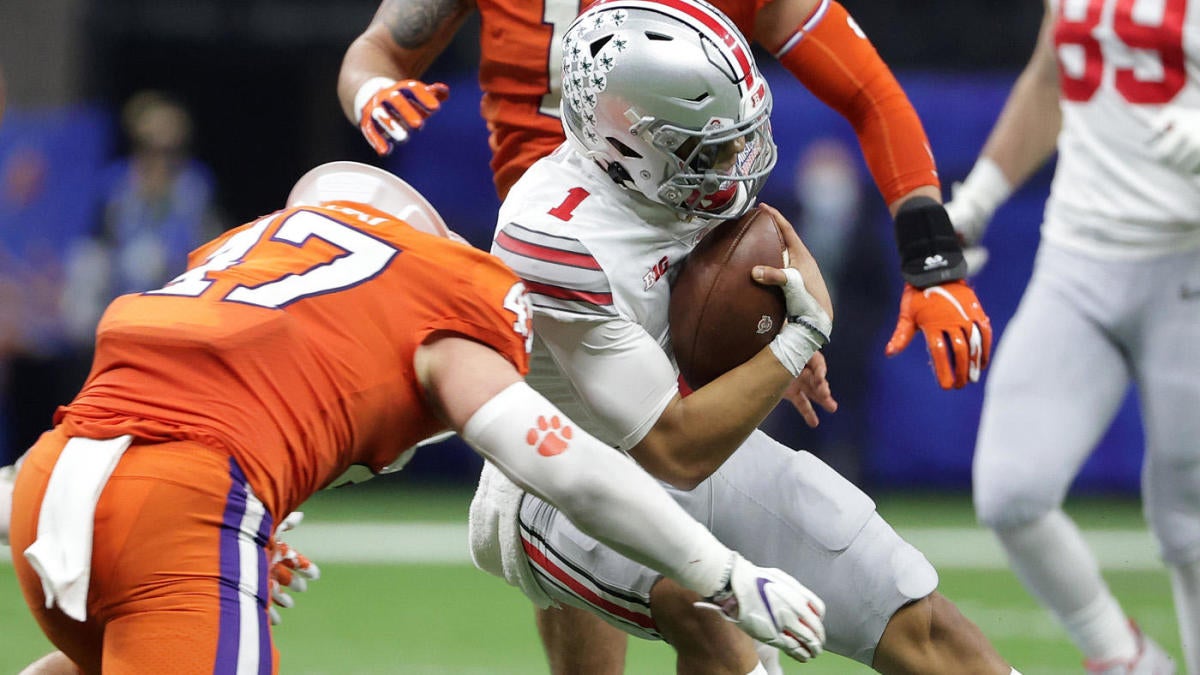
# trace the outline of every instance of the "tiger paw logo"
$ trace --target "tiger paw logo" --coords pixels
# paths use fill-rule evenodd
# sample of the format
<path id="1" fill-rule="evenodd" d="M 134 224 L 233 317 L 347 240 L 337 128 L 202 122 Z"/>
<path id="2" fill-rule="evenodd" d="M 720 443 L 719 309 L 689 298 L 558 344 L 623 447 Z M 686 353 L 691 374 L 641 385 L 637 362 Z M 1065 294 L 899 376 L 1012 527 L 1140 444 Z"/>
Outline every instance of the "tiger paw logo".
<path id="1" fill-rule="evenodd" d="M 553 416 L 548 419 L 543 416 L 538 416 L 536 428 L 530 428 L 527 433 L 526 440 L 529 445 L 535 447 L 540 455 L 547 457 L 557 455 L 567 450 L 573 431 L 571 427 L 562 425 L 558 416 Z"/>

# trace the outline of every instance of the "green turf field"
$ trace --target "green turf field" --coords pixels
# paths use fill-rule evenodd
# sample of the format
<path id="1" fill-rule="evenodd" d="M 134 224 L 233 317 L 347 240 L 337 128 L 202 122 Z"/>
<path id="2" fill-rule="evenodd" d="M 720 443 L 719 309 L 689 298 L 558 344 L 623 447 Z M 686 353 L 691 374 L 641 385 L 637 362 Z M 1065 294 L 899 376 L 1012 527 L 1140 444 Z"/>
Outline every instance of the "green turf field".
<path id="1" fill-rule="evenodd" d="M 461 562 L 324 562 L 316 556 L 324 576 L 297 599 L 297 607 L 283 612 L 284 622 L 274 633 L 282 654 L 281 673 L 318 674 L 390 673 L 492 675 L 546 673 L 546 669 L 533 626 L 531 609 L 519 592 Z M 939 568 L 942 592 L 956 601 L 1025 675 L 1080 673 L 1079 659 L 1059 629 L 1040 611 L 982 542 L 989 542 L 973 525 L 968 501 L 961 497 L 924 498 L 894 497 L 880 499 L 880 512 L 924 550 Z M 1131 502 L 1091 500 L 1072 504 L 1071 509 L 1091 535 L 1115 535 L 1102 558 L 1116 562 L 1105 571 L 1120 599 L 1146 630 L 1178 657 L 1178 642 L 1166 575 L 1154 567 L 1148 539 L 1126 536 L 1143 527 L 1137 505 Z M 460 490 L 432 491 L 396 484 L 400 491 L 360 488 L 321 494 L 305 507 L 307 518 L 296 535 L 308 528 L 320 533 L 352 530 L 344 523 L 415 521 L 436 525 L 453 535 L 451 542 L 420 538 L 399 552 L 450 546 L 447 560 L 456 558 L 460 531 L 447 526 L 464 523 L 469 494 Z M 0 675 L 13 673 L 50 648 L 26 613 L 9 564 L 0 565 Z M 628 673 L 674 673 L 671 651 L 665 645 L 632 640 L 630 644 Z M 864 673 L 868 669 L 828 654 L 807 665 L 787 665 L 788 672 L 821 675 Z M 968 548 L 980 548 L 980 556 L 972 557 Z"/>

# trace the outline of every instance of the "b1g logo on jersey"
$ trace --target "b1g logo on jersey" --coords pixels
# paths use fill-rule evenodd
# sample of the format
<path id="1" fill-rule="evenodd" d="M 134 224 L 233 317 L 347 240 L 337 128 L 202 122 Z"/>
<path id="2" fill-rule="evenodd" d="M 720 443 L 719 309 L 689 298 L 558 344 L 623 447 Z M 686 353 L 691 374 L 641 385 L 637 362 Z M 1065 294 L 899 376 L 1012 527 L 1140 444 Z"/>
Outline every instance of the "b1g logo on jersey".
<path id="1" fill-rule="evenodd" d="M 648 290 L 660 279 L 665 276 L 669 268 L 669 260 L 665 255 L 649 269 L 643 276 L 644 290 Z"/>
<path id="2" fill-rule="evenodd" d="M 503 307 L 513 313 L 515 317 L 512 327 L 514 331 L 525 339 L 525 349 L 527 354 L 532 352 L 533 331 L 532 326 L 532 306 L 526 288 L 522 282 L 516 282 L 508 291 L 503 302 Z"/>

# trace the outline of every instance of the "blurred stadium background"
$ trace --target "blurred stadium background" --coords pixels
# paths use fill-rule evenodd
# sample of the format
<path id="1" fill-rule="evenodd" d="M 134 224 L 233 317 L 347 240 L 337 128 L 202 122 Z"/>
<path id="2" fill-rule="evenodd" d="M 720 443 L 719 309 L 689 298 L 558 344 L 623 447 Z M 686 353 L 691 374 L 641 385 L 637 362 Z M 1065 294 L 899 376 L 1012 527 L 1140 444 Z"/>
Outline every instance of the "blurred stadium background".
<path id="1" fill-rule="evenodd" d="M 7 0 L 0 4 L 0 67 L 7 83 L 8 103 L 0 131 L 0 461 L 10 463 L 82 381 L 89 354 L 79 339 L 80 310 L 63 295 L 79 272 L 76 250 L 105 229 L 112 164 L 133 150 L 121 126 L 121 108 L 137 91 L 160 90 L 180 101 L 193 118 L 192 158 L 212 187 L 212 210 L 220 227 L 232 227 L 278 207 L 296 178 L 318 162 L 347 158 L 386 166 L 420 189 L 453 226 L 479 247 L 489 244 L 496 206 L 476 80 L 478 21 L 469 23 L 425 79 L 448 82 L 452 97 L 432 121 L 392 158 L 378 161 L 338 109 L 333 85 L 344 48 L 370 21 L 376 0 Z M 782 158 L 762 197 L 791 217 L 830 277 L 840 313 L 829 355 L 834 389 L 843 409 L 809 431 L 790 410 L 778 410 L 766 424 L 771 433 L 799 447 L 810 448 L 876 496 L 882 509 L 942 570 L 943 586 L 1026 673 L 1075 672 L 1079 665 L 1062 635 L 1016 584 L 991 541 L 974 526 L 967 490 L 982 387 L 947 394 L 936 387 L 920 344 L 888 362 L 882 355 L 900 291 L 889 219 L 860 159 L 850 127 L 801 88 L 766 55 L 759 59 L 776 93 L 774 127 Z M 463 551 L 466 505 L 480 460 L 454 439 L 423 451 L 401 477 L 316 498 L 296 542 L 311 542 L 327 574 L 278 631 L 285 672 L 527 673 L 544 671 L 527 603 L 512 589 L 471 569 Z M 882 2 L 843 0 L 897 74 L 923 119 L 946 187 L 966 174 L 1035 38 L 1042 3 L 989 0 Z M 1167 586 L 1136 506 L 1142 443 L 1132 396 L 1078 480 L 1075 511 L 1108 548 L 1103 561 L 1120 595 L 1148 631 L 1169 646 L 1177 642 Z M 1001 337 L 1030 272 L 1049 174 L 1047 169 L 998 212 L 989 241 L 992 259 L 974 283 Z M 14 672 L 48 647 L 25 614 L 8 565 L 0 564 L 0 672 Z M 640 643 L 632 654 L 630 672 L 671 672 L 666 649 Z M 804 672 L 861 672 L 831 659 Z M 353 531 L 362 537 L 343 546 L 332 535 Z M 373 524 L 359 533 L 351 523 Z"/>

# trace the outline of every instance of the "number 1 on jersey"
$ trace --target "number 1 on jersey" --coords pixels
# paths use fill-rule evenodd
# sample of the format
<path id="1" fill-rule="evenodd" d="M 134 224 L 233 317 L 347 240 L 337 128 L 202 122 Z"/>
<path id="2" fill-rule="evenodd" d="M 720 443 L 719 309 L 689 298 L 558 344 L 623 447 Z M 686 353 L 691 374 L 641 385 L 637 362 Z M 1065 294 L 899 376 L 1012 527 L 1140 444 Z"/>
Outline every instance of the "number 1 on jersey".
<path id="1" fill-rule="evenodd" d="M 581 187 L 573 187 L 568 191 L 567 195 L 562 202 L 557 206 L 548 210 L 547 213 L 565 221 L 571 220 L 574 211 L 582 201 L 590 195 L 587 190 Z"/>

